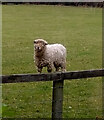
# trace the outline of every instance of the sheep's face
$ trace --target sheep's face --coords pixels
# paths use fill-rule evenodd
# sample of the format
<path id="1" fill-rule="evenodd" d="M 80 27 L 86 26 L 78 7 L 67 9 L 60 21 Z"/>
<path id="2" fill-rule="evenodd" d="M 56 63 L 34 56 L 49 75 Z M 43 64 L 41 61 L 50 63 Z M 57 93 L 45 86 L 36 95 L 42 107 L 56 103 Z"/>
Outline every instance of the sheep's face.
<path id="1" fill-rule="evenodd" d="M 44 49 L 44 45 L 42 43 L 39 43 L 35 44 L 35 51 L 39 52 L 43 50 Z"/>
<path id="2" fill-rule="evenodd" d="M 47 42 L 43 40 L 39 39 L 38 40 L 34 40 L 34 43 L 35 51 L 40 52 L 44 50 L 45 46 L 46 44 L 47 46 Z"/>

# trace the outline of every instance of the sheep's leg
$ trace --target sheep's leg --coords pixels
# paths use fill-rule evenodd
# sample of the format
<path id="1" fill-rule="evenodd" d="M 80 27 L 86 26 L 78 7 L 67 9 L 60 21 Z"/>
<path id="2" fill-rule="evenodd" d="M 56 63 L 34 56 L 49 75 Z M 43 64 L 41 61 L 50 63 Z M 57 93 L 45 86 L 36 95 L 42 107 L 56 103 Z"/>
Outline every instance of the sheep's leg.
<path id="1" fill-rule="evenodd" d="M 48 72 L 52 72 L 53 64 L 51 64 L 51 63 L 47 65 L 47 70 Z"/>
<path id="2" fill-rule="evenodd" d="M 61 66 L 62 73 L 63 72 L 67 71 L 66 70 L 66 66 L 64 62 Z"/>
<path id="3" fill-rule="evenodd" d="M 38 70 L 39 73 L 43 72 L 42 71 L 42 67 L 39 67 Z"/>
<path id="4" fill-rule="evenodd" d="M 54 67 L 56 68 L 56 72 L 58 72 L 60 68 L 58 67 Z"/>
<path id="5" fill-rule="evenodd" d="M 66 72 L 66 69 L 62 68 L 62 72 Z"/>
<path id="6" fill-rule="evenodd" d="M 52 68 L 48 67 L 47 66 L 47 71 L 50 72 L 52 72 Z"/>
<path id="7" fill-rule="evenodd" d="M 54 62 L 54 66 L 56 70 L 57 73 L 60 69 L 59 67 L 60 67 L 57 63 Z"/>

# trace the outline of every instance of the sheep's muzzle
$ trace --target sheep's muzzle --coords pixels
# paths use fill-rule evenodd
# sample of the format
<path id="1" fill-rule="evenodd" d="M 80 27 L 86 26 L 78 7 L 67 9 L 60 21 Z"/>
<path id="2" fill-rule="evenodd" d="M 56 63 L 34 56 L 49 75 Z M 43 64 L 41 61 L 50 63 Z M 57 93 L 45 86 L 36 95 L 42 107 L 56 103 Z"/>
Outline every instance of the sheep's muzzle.
<path id="1" fill-rule="evenodd" d="M 42 50 L 41 47 L 37 46 L 35 46 L 35 50 L 37 51 L 41 51 Z"/>

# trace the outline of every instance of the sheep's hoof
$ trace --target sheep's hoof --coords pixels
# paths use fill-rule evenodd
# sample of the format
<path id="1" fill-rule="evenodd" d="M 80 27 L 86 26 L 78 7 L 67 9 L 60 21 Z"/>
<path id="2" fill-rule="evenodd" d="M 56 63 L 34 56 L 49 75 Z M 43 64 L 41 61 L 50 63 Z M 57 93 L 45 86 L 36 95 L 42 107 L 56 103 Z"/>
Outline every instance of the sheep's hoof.
<path id="1" fill-rule="evenodd" d="M 66 69 L 63 69 L 62 72 L 66 72 Z"/>
<path id="2" fill-rule="evenodd" d="M 47 70 L 49 74 L 50 72 L 51 74 L 52 70 Z"/>
<path id="3" fill-rule="evenodd" d="M 43 71 L 40 69 L 38 69 L 38 72 L 41 73 Z"/>

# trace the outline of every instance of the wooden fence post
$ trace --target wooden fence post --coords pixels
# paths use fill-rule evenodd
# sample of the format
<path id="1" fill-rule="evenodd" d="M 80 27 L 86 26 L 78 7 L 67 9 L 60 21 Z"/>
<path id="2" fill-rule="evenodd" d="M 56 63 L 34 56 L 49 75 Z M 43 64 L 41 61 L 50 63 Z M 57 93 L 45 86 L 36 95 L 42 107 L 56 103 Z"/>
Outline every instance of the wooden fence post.
<path id="1" fill-rule="evenodd" d="M 52 103 L 52 120 L 54 120 L 56 118 L 62 118 L 63 104 L 63 88 L 64 80 L 62 79 L 58 81 L 53 81 L 53 90 Z"/>

